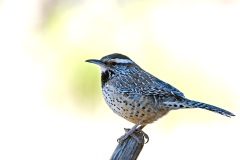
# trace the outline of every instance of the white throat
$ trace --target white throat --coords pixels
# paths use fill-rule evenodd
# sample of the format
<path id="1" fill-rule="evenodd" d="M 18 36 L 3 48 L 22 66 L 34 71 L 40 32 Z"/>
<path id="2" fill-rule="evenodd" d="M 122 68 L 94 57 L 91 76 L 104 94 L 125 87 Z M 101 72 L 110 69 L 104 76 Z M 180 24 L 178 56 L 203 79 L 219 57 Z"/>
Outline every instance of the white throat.
<path id="1" fill-rule="evenodd" d="M 105 72 L 107 69 L 104 67 L 100 66 L 100 69 L 101 73 Z"/>

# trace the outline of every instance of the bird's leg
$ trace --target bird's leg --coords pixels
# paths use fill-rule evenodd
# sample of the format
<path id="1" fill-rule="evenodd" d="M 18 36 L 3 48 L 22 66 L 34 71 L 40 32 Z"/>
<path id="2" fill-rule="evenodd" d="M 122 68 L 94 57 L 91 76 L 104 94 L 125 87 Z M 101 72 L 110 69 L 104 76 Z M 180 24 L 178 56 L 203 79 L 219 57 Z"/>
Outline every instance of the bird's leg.
<path id="1" fill-rule="evenodd" d="M 126 139 L 128 138 L 128 136 L 132 135 L 140 124 L 142 123 L 142 120 L 139 121 L 139 122 L 134 125 L 131 129 L 125 129 L 125 133 L 126 132 L 124 135 L 117 139 L 118 142 L 121 143 Z"/>
<path id="2" fill-rule="evenodd" d="M 142 129 L 146 126 L 144 125 L 143 125 L 139 127 L 137 126 L 141 125 L 142 121 L 141 119 L 137 124 L 136 124 L 130 129 L 128 129 L 124 128 L 124 129 L 126 133 L 117 140 L 120 144 L 121 143 L 130 136 L 132 136 L 136 141 L 137 139 L 138 143 L 141 143 L 141 141 L 136 135 L 134 132 L 137 131 L 137 132 L 141 132 L 147 140 L 146 144 L 148 142 L 149 138 L 147 134 L 142 131 Z"/>

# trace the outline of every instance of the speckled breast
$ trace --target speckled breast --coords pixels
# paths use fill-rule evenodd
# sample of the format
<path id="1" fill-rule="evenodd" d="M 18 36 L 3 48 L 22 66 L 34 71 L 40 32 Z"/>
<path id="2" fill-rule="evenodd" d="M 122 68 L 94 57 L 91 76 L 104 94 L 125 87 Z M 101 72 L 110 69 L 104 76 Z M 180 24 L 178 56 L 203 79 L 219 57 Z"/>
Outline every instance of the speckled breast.
<path id="1" fill-rule="evenodd" d="M 127 120 L 133 123 L 137 123 L 138 121 L 143 120 L 142 126 L 151 123 L 155 121 L 161 117 L 167 114 L 169 110 L 162 108 L 154 103 L 154 99 L 150 96 L 146 96 L 137 94 L 119 93 L 111 86 L 107 84 L 102 88 L 103 97 L 108 105 L 113 111 L 115 113 Z"/>

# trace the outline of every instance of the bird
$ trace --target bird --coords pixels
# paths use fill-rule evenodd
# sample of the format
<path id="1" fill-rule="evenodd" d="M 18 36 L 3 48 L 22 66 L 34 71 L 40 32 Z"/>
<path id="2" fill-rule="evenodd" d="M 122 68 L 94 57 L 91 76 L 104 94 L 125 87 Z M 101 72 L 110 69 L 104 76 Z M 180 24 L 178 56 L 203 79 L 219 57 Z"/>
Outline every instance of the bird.
<path id="1" fill-rule="evenodd" d="M 107 104 L 113 112 L 125 119 L 135 124 L 131 129 L 125 129 L 126 133 L 118 139 L 118 142 L 121 143 L 130 136 L 134 135 L 134 132 L 138 131 L 142 132 L 148 141 L 149 137 L 142 130 L 146 125 L 150 124 L 166 115 L 169 111 L 174 110 L 188 108 L 199 108 L 214 112 L 228 117 L 235 116 L 234 114 L 224 109 L 208 104 L 200 102 L 186 98 L 182 92 L 168 83 L 161 80 L 144 70 L 136 63 L 127 56 L 119 53 L 115 53 L 104 56 L 100 59 L 89 59 L 85 61 L 100 66 L 101 76 L 101 83 L 102 93 L 105 100 Z M 135 139 L 140 143 L 139 139 L 135 135 Z"/>

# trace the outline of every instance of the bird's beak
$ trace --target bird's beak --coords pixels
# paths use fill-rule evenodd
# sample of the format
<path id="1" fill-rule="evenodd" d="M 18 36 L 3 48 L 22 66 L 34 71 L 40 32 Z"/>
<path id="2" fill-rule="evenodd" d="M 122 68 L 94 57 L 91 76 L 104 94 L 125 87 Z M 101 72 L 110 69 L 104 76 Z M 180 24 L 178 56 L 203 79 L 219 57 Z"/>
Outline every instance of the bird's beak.
<path id="1" fill-rule="evenodd" d="M 101 72 L 105 72 L 107 69 L 108 68 L 105 63 L 104 63 L 100 60 L 93 59 L 89 59 L 84 62 L 87 62 L 99 65 L 100 67 Z"/>
<path id="2" fill-rule="evenodd" d="M 104 64 L 101 60 L 93 59 L 89 59 L 84 62 L 87 62 L 92 63 L 100 66 L 100 68 L 108 68 L 105 63 Z"/>
<path id="3" fill-rule="evenodd" d="M 104 63 L 102 61 L 95 59 L 89 59 L 84 62 L 87 62 L 92 63 L 102 66 L 100 65 L 104 65 Z"/>

